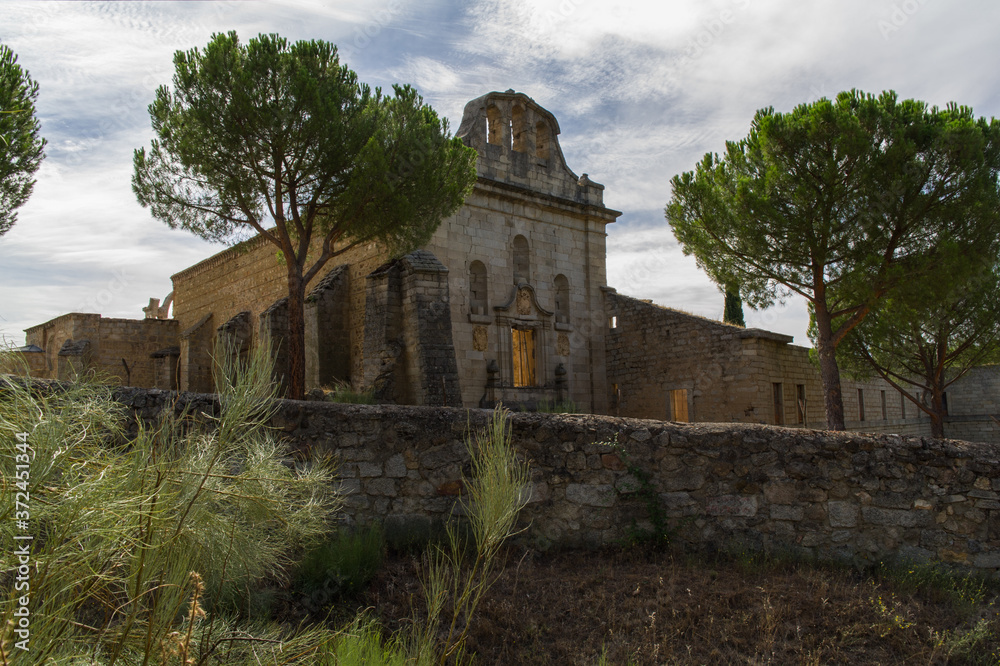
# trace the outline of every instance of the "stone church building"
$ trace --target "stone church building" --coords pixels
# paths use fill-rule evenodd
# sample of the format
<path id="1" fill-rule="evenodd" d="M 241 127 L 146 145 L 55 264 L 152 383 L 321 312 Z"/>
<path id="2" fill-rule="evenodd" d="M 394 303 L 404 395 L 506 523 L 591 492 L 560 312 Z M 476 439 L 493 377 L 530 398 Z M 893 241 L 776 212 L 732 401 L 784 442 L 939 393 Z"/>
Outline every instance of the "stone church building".
<path id="1" fill-rule="evenodd" d="M 742 421 L 822 428 L 825 421 L 819 376 L 804 347 L 792 346 L 790 337 L 757 329 L 743 329 L 617 294 L 606 280 L 606 227 L 622 214 L 604 204 L 604 187 L 570 170 L 560 148 L 557 118 L 526 95 L 509 90 L 487 94 L 467 103 L 457 136 L 478 152 L 478 180 L 462 208 L 441 224 L 427 245 L 394 261 L 376 244 L 353 248 L 334 258 L 308 287 L 306 305 L 307 390 L 342 383 L 373 390 L 379 400 L 406 404 L 474 407 L 502 402 L 527 406 L 571 402 L 579 412 L 686 421 Z M 108 319 L 95 314 L 68 314 L 28 329 L 23 354 L 32 375 L 62 379 L 90 367 L 132 385 L 195 391 L 212 391 L 211 356 L 218 340 L 228 338 L 244 350 L 265 331 L 274 342 L 277 373 L 288 366 L 280 341 L 287 316 L 285 275 L 272 246 L 259 237 L 219 253 L 172 276 L 173 291 L 163 307 L 153 298 L 142 320 Z M 888 384 L 843 382 L 848 428 L 909 434 L 928 434 L 928 420 Z M 987 373 L 950 393 L 948 436 L 996 440 L 1000 430 L 989 416 L 1000 408 L 983 397 L 999 395 L 996 373 Z"/>

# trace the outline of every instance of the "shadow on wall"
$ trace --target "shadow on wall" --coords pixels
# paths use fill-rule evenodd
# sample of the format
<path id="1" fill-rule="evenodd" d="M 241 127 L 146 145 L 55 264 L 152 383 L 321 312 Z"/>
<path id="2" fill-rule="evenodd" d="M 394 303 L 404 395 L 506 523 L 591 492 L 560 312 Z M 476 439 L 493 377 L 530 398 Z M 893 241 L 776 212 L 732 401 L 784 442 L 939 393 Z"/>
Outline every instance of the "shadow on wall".
<path id="1" fill-rule="evenodd" d="M 538 546 L 597 546 L 621 542 L 632 525 L 651 528 L 648 505 L 640 496 L 642 475 L 649 480 L 675 539 L 695 548 L 732 546 L 735 542 L 751 548 L 793 550 L 803 555 L 865 562 L 897 555 L 916 560 L 934 560 L 970 566 L 991 574 L 1000 572 L 1000 445 L 909 437 L 811 431 L 746 424 L 682 424 L 598 416 L 518 413 L 510 416 L 514 444 L 532 465 L 531 499 L 521 518 L 529 528 L 524 537 Z M 460 498 L 462 471 L 467 462 L 465 433 L 483 427 L 492 412 L 481 410 L 282 401 L 272 422 L 297 448 L 328 451 L 342 459 L 341 482 L 347 497 L 345 513 L 350 522 L 383 521 L 389 532 L 421 530 L 450 515 Z M 213 413 L 214 396 L 122 388 L 117 396 L 143 419 L 153 419 L 164 407 Z"/>

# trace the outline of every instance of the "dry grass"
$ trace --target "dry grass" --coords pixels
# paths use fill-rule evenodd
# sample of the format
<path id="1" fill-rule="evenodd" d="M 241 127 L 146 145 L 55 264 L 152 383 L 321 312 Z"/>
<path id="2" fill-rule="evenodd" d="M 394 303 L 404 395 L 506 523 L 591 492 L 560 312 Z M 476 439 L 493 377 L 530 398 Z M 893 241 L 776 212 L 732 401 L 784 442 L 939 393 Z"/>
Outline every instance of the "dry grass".
<path id="1" fill-rule="evenodd" d="M 539 556 L 511 551 L 496 584 L 483 600 L 469 632 L 467 649 L 478 654 L 478 664 L 599 664 L 636 664 L 1000 664 L 1000 618 L 993 604 L 996 591 L 974 607 L 954 604 L 937 593 L 902 591 L 905 586 L 848 569 L 725 558 L 710 559 L 647 551 L 550 554 Z M 386 563 L 365 599 L 388 628 L 395 629 L 411 617 L 411 600 L 419 596 L 413 559 L 399 558 Z"/>

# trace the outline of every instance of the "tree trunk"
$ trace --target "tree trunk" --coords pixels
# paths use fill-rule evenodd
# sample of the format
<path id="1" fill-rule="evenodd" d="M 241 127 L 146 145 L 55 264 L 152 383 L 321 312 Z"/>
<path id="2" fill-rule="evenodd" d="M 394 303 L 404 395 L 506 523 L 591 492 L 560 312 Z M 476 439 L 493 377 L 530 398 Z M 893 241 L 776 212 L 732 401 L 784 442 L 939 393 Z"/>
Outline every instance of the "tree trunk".
<path id="1" fill-rule="evenodd" d="M 835 355 L 836 349 L 833 343 L 832 322 L 824 302 L 815 303 L 815 316 L 817 331 L 817 350 L 819 361 L 821 379 L 823 387 L 828 429 L 842 431 L 845 427 L 843 400 L 839 370 Z"/>
<path id="2" fill-rule="evenodd" d="M 930 411 L 931 429 L 931 436 L 938 439 L 944 439 L 944 433 L 943 421 L 946 414 L 946 410 L 944 404 L 943 392 L 935 386 L 932 391 L 931 407 Z"/>
<path id="3" fill-rule="evenodd" d="M 286 342 L 288 351 L 288 399 L 303 400 L 305 393 L 305 352 L 304 329 L 304 297 L 305 285 L 303 281 L 301 268 L 294 261 L 288 260 L 288 329 Z"/>

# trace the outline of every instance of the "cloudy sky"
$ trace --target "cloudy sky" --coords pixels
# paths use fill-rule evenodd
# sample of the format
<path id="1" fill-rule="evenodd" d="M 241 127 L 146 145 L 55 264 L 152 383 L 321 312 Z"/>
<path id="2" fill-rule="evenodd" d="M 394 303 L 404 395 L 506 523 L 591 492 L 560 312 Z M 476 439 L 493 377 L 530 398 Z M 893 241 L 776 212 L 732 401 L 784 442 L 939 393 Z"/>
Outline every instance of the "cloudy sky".
<path id="1" fill-rule="evenodd" d="M 692 169 L 701 156 L 747 134 L 755 110 L 771 105 L 780 111 L 853 87 L 873 93 L 888 89 L 941 106 L 953 101 L 972 106 L 979 116 L 1000 116 L 1000 4 L 983 0 L 422 0 L 242 2 L 4 2 L 0 3 L 0 38 L 41 86 L 37 107 L 48 149 L 31 200 L 20 210 L 18 224 L 0 239 L 0 336 L 23 345 L 23 328 L 75 310 L 138 319 L 150 297 L 162 298 L 171 290 L 170 275 L 221 249 L 179 230 L 173 232 L 137 204 L 130 185 L 133 149 L 148 145 L 152 136 L 147 109 L 157 87 L 171 81 L 173 52 L 206 45 L 212 33 L 236 30 L 243 39 L 271 31 L 292 39 L 323 39 L 339 44 L 343 59 L 371 85 L 410 83 L 457 129 L 465 102 L 491 90 L 513 89 L 527 94 L 556 115 L 562 130 L 560 141 L 570 168 L 606 185 L 605 204 L 625 213 L 608 231 L 608 282 L 622 293 L 721 319 L 722 295 L 680 250 L 662 215 L 673 174 Z M 805 304 L 792 301 L 764 312 L 747 311 L 747 324 L 794 335 L 798 344 L 807 344 Z"/>

